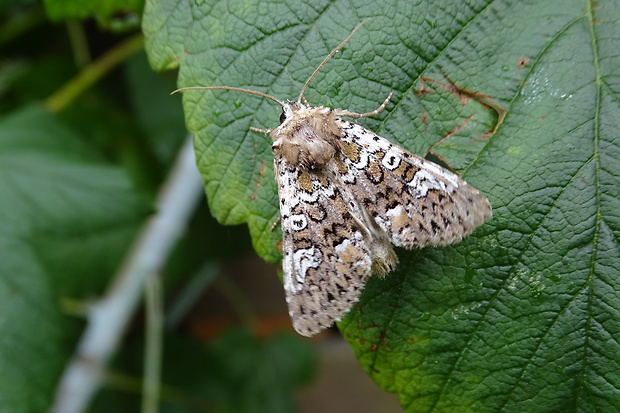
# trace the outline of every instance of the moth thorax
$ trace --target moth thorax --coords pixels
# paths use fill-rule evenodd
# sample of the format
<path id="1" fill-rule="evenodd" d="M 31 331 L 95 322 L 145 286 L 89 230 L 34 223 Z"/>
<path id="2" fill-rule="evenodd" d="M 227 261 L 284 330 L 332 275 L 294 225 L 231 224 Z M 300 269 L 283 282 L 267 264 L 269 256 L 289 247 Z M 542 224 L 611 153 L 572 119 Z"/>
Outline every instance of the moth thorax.
<path id="1" fill-rule="evenodd" d="M 314 169 L 323 167 L 334 157 L 336 150 L 333 145 L 329 141 L 305 134 L 300 133 L 295 136 L 290 136 L 277 139 L 272 146 L 273 151 L 275 156 L 284 158 L 289 164 L 297 166 L 304 169 Z"/>
<path id="2" fill-rule="evenodd" d="M 283 157 L 290 165 L 298 165 L 303 168 L 320 168 L 326 165 L 334 156 L 336 152 L 338 137 L 328 128 L 324 127 L 325 123 L 320 121 L 317 125 L 316 119 L 306 116 L 306 112 L 316 108 L 308 108 L 300 112 L 295 113 L 289 117 L 276 129 L 272 131 L 272 136 L 274 143 L 272 147 L 275 156 Z M 327 117 L 323 116 L 321 120 L 325 121 Z"/>

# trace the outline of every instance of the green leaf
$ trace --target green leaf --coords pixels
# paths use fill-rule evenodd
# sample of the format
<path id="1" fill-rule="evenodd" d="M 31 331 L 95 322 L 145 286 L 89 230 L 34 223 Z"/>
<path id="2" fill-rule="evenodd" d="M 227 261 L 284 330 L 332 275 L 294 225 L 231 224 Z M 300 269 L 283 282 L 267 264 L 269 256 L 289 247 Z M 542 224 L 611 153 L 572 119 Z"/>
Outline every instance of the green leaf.
<path id="1" fill-rule="evenodd" d="M 373 109 L 393 90 L 392 104 L 376 119 L 365 119 L 363 125 L 420 155 L 432 148 L 491 200 L 495 216 L 461 244 L 452 247 L 399 252 L 401 263 L 397 272 L 369 283 L 358 306 L 339 326 L 367 371 L 380 386 L 398 394 L 407 412 L 436 411 L 608 411 L 620 409 L 619 337 L 620 331 L 620 207 L 619 81 L 620 7 L 614 1 L 580 2 L 468 1 L 383 2 L 380 7 L 362 1 L 205 3 L 161 1 L 147 4 L 144 23 L 148 56 L 154 68 L 180 66 L 179 87 L 224 85 L 253 89 L 283 99 L 295 99 L 303 83 L 326 55 L 365 17 L 373 18 L 317 76 L 306 95 L 311 103 L 365 112 Z M 197 158 L 213 214 L 224 224 L 247 222 L 257 251 L 268 260 L 278 260 L 279 231 L 269 231 L 278 214 L 269 138 L 249 130 L 250 126 L 262 128 L 277 127 L 280 107 L 258 97 L 220 90 L 184 92 L 186 123 L 196 137 Z M 491 135 L 497 113 L 451 89 L 444 75 L 459 87 L 490 97 L 507 109 L 505 119 Z"/>
<path id="2" fill-rule="evenodd" d="M 208 371 L 204 371 L 202 380 L 198 381 L 193 379 L 188 383 L 187 371 L 196 366 L 196 360 L 185 359 L 187 363 L 179 376 L 183 376 L 184 389 L 191 388 L 196 392 L 196 396 L 205 398 L 211 406 L 207 411 L 222 412 L 275 412 L 294 412 L 293 390 L 309 380 L 312 374 L 313 366 L 313 355 L 309 346 L 298 337 L 294 337 L 289 334 L 281 334 L 262 340 L 245 330 L 231 330 L 218 337 L 207 350 L 203 356 L 205 363 L 200 363 L 209 367 Z"/>
<path id="3" fill-rule="evenodd" d="M 164 347 L 165 351 L 163 371 L 161 412 L 166 412 L 261 413 L 265 412 L 282 413 L 295 411 L 294 390 L 309 381 L 313 374 L 314 355 L 308 342 L 300 337 L 285 333 L 260 338 L 246 329 L 232 329 L 224 332 L 207 345 L 176 336 L 167 337 Z M 134 412 L 139 410 L 140 398 L 136 396 L 130 399 L 128 393 L 129 383 L 113 376 L 107 388 L 102 391 L 93 407 L 92 412 Z M 140 340 L 132 340 L 117 361 L 119 370 L 138 378 L 141 373 L 144 343 Z M 141 387 L 138 381 L 136 391 Z"/>
<path id="4" fill-rule="evenodd" d="M 67 341 L 75 339 L 77 323 L 73 319 L 63 315 L 60 308 L 62 298 L 76 298 L 78 294 L 91 294 L 107 281 L 148 209 L 143 201 L 136 196 L 123 172 L 104 163 L 51 115 L 37 108 L 27 108 L 1 119 L 0 126 L 0 245 L 2 256 L 0 263 L 0 325 L 2 329 L 0 344 L 0 384 L 0 410 L 15 412 L 45 411 L 48 407 L 59 376 L 71 349 L 67 347 Z"/>

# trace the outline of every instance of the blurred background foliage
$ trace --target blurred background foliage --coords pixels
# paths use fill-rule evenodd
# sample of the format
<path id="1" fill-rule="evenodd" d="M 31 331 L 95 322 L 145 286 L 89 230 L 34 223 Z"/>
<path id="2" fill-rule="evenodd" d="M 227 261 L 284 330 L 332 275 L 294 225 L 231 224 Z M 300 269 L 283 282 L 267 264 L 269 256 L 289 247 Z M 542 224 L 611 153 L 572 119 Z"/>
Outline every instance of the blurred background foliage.
<path id="1" fill-rule="evenodd" d="M 490 197 L 495 217 L 460 246 L 402 253 L 399 269 L 384 281 L 371 279 L 359 306 L 339 325 L 367 373 L 410 411 L 518 411 L 611 411 L 620 407 L 618 369 L 618 187 L 618 57 L 620 9 L 614 2 L 429 1 L 384 3 L 381 8 L 365 2 L 198 2 L 148 2 L 152 7 L 150 43 L 162 69 L 185 63 L 185 85 L 202 84 L 213 67 L 244 80 L 249 59 L 228 70 L 230 48 L 217 47 L 221 39 L 244 45 L 258 27 L 279 27 L 253 48 L 233 49 L 265 63 L 262 73 L 281 91 L 302 82 L 325 53 L 347 34 L 360 16 L 375 16 L 354 41 L 362 48 L 340 54 L 351 61 L 323 75 L 330 105 L 373 108 L 379 88 L 396 90 L 398 96 L 384 114 L 390 122 L 367 119 L 370 128 L 420 154 L 449 137 L 438 153 L 464 170 L 475 159 L 480 168 L 467 169 L 467 179 Z M 0 412 L 46 412 L 54 399 L 57 383 L 84 330 L 86 309 L 105 293 L 138 232 L 155 212 L 156 198 L 186 136 L 180 95 L 168 95 L 177 87 L 175 71 L 156 73 L 148 65 L 140 27 L 143 1 L 3 1 L 0 12 Z M 294 412 L 294 390 L 312 377 L 316 358 L 307 342 L 292 333 L 276 268 L 255 257 L 246 226 L 219 226 L 204 201 L 196 211 L 161 274 L 165 310 L 161 410 L 168 412 Z M 145 320 L 144 309 L 134 316 L 90 410 L 94 412 L 139 410 L 142 387 Z M 358 368 L 352 375 L 340 361 L 340 350 L 329 347 L 320 369 L 330 369 L 329 393 L 312 394 L 308 411 L 393 411 L 371 405 L 365 396 L 377 389 Z M 507 107 L 508 115 L 495 135 L 486 134 L 494 120 L 480 116 L 488 109 L 458 100 L 449 89 L 421 90 L 417 80 L 442 78 L 444 73 L 467 90 L 481 91 Z M 236 100 L 223 106 L 222 120 L 255 107 L 276 113 L 274 106 Z M 243 155 L 260 150 L 270 157 L 268 137 L 254 148 L 254 140 L 243 141 L 249 150 L 239 154 L 239 165 L 261 168 Z M 284 66 L 274 55 L 274 41 L 293 58 Z M 275 235 L 263 224 L 265 246 L 276 252 Z M 218 115 L 199 105 L 194 121 Z M 475 117 L 484 134 L 460 127 Z M 253 87 L 273 86 L 262 77 L 248 78 Z M 285 85 L 276 85 L 274 73 L 284 73 Z M 244 139 L 234 128 L 224 128 L 237 139 Z M 368 36 L 373 25 L 382 42 Z M 322 29 L 313 23 L 325 12 Z M 223 197 L 227 208 L 239 201 Z M 353 380 L 363 377 L 370 387 Z"/>
<path id="2" fill-rule="evenodd" d="M 9 0 L 0 4 L 0 253 L 0 412 L 46 411 L 50 406 L 58 380 L 84 328 L 83 309 L 106 289 L 137 232 L 153 211 L 155 196 L 186 136 L 179 96 L 168 96 L 175 88 L 176 72 L 156 73 L 147 64 L 139 24 L 144 1 L 49 1 Z M 294 410 L 294 388 L 310 379 L 313 369 L 313 354 L 307 344 L 291 333 L 283 317 L 274 327 L 256 328 L 256 308 L 239 285 L 245 279 L 269 280 L 279 289 L 274 267 L 256 265 L 246 226 L 222 227 L 213 219 L 203 201 L 162 273 L 166 307 L 177 311 L 166 320 L 162 387 L 162 411 L 177 412 L 209 411 L 214 412 L 286 412 Z M 143 315 L 138 313 L 106 377 L 104 387 L 92 405 L 92 411 L 138 411 L 143 352 Z M 204 312 L 195 310 L 194 301 L 203 301 L 214 303 Z M 238 275 L 220 278 L 219 274 L 231 271 Z"/>

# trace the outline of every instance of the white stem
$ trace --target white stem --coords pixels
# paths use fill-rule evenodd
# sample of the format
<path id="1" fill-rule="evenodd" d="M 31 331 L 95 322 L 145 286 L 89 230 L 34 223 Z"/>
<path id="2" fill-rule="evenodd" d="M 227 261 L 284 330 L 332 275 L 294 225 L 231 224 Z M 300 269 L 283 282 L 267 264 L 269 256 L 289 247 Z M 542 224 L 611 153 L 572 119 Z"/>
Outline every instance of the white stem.
<path id="1" fill-rule="evenodd" d="M 152 275 L 158 273 L 163 266 L 203 195 L 203 186 L 196 168 L 191 138 L 189 138 L 180 151 L 168 177 L 160 191 L 156 213 L 146 222 L 105 296 L 91 307 L 88 314 L 88 325 L 82 336 L 75 354 L 64 372 L 56 392 L 54 403 L 50 409 L 50 413 L 83 413 L 102 380 L 105 366 L 109 358 L 116 350 L 130 318 L 138 307 L 145 282 Z"/>

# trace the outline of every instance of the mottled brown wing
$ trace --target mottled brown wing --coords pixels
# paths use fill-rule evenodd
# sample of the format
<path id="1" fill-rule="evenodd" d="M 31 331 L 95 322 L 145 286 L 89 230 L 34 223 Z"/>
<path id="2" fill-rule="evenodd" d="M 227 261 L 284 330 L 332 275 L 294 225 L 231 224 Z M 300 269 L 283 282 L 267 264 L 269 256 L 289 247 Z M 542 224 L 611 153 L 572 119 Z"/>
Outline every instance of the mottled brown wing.
<path id="1" fill-rule="evenodd" d="M 289 311 L 295 330 L 301 335 L 311 336 L 342 318 L 359 298 L 360 292 L 371 273 L 372 260 L 364 236 L 363 224 L 352 215 L 360 213 L 355 203 L 347 199 L 351 195 L 345 194 L 321 172 L 307 172 L 296 166 L 291 166 L 283 158 L 275 158 L 275 165 L 281 215 L 284 285 Z"/>
<path id="2" fill-rule="evenodd" d="M 356 124 L 342 120 L 338 120 L 345 134 L 341 142 L 342 181 L 358 201 L 395 245 L 411 249 L 431 245 L 448 245 L 459 241 L 469 234 L 491 216 L 492 210 L 488 200 L 475 189 L 455 174 L 435 164 L 405 150 Z"/>

